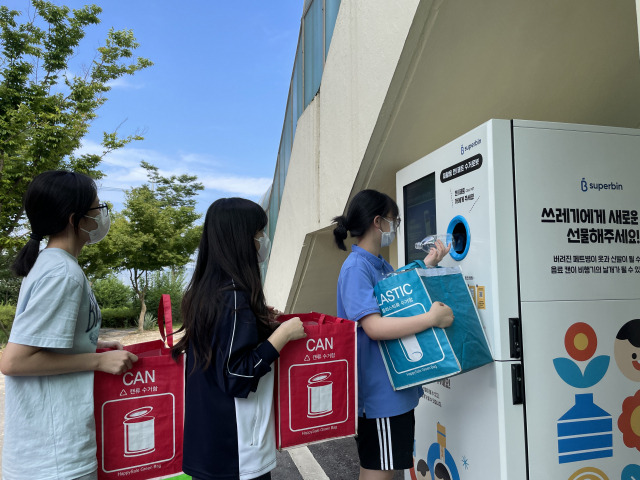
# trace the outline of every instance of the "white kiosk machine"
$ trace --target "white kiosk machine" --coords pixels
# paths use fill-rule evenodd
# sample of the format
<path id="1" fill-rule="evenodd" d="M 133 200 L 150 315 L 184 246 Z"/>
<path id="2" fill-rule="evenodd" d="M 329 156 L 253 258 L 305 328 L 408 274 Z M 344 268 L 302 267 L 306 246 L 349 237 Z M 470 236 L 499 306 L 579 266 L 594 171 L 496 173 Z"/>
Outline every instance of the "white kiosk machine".
<path id="1" fill-rule="evenodd" d="M 453 234 L 453 249 L 441 265 L 460 265 L 486 330 L 496 362 L 464 374 L 423 386 L 424 394 L 416 411 L 415 467 L 405 475 L 414 479 L 448 480 L 605 480 L 640 480 L 640 138 L 639 130 L 523 121 L 491 120 L 397 173 L 397 197 L 404 225 L 398 239 L 398 258 L 401 265 L 425 255 L 414 246 L 428 234 Z"/>

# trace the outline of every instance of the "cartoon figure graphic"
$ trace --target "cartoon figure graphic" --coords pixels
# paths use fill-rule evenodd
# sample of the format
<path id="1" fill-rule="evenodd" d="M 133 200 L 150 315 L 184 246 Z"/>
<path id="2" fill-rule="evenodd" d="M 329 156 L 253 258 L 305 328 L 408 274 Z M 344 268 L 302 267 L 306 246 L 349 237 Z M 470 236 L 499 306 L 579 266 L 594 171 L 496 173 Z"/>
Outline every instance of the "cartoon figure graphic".
<path id="1" fill-rule="evenodd" d="M 621 474 L 621 480 L 635 480 L 640 479 L 640 466 L 636 464 L 628 464 L 623 470 Z"/>
<path id="2" fill-rule="evenodd" d="M 430 471 L 426 461 L 424 459 L 420 459 L 417 463 L 415 468 L 416 474 L 416 480 L 431 480 Z"/>
<path id="3" fill-rule="evenodd" d="M 601 470 L 597 468 L 593 467 L 584 467 L 575 472 L 570 476 L 568 480 L 609 480 L 609 477 Z"/>
<path id="4" fill-rule="evenodd" d="M 635 448 L 640 451 L 640 390 L 635 395 L 625 399 L 622 405 L 622 413 L 618 419 L 618 427 L 623 435 L 623 441 L 626 446 L 630 448 Z"/>
<path id="5" fill-rule="evenodd" d="M 418 480 L 416 474 L 416 441 L 414 438 L 413 445 L 413 465 L 410 469 L 409 471 L 411 480 Z"/>
<path id="6" fill-rule="evenodd" d="M 427 471 L 431 473 L 431 480 L 461 480 L 454 460 L 451 454 L 446 448 L 446 428 L 438 422 L 437 427 L 437 442 L 432 444 L 428 449 L 427 460 Z"/>
<path id="7" fill-rule="evenodd" d="M 597 337 L 595 332 L 591 326 L 583 322 L 579 322 L 570 326 L 565 335 L 565 348 L 573 360 L 560 357 L 553 360 L 556 371 L 563 381 L 576 388 L 590 388 L 599 382 L 607 372 L 610 361 L 610 357 L 605 355 L 598 356 L 594 358 L 585 366 L 584 373 L 575 361 L 586 361 L 592 358 L 597 348 Z"/>
<path id="8" fill-rule="evenodd" d="M 616 336 L 614 344 L 614 358 L 622 374 L 629 379 L 636 382 L 640 382 L 640 319 L 634 319 L 623 325 Z"/>

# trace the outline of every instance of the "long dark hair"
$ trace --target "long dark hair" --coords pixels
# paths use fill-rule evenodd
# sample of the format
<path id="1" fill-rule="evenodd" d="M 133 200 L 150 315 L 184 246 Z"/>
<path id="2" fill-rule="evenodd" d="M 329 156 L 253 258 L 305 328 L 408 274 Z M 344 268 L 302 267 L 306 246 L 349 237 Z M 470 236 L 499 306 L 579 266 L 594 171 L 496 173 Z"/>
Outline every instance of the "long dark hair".
<path id="1" fill-rule="evenodd" d="M 376 216 L 386 216 L 390 214 L 395 217 L 398 217 L 399 211 L 397 204 L 389 195 L 370 189 L 360 191 L 355 195 L 349 204 L 346 216 L 337 216 L 331 220 L 337 225 L 333 231 L 335 241 L 339 249 L 347 251 L 344 242 L 349 232 L 352 237 L 360 237 L 366 233 Z"/>
<path id="2" fill-rule="evenodd" d="M 77 234 L 80 220 L 89 210 L 97 195 L 97 188 L 94 180 L 84 174 L 65 171 L 46 171 L 35 177 L 28 187 L 24 197 L 24 208 L 31 227 L 30 239 L 19 252 L 11 267 L 12 271 L 19 276 L 26 276 L 33 266 L 38 256 L 40 241 L 46 236 L 54 235 L 64 230 L 68 224 L 70 215 L 73 215 L 73 225 Z"/>
<path id="3" fill-rule="evenodd" d="M 259 205 L 249 200 L 238 198 L 225 198 L 215 201 L 209 208 L 206 215 L 194 273 L 181 302 L 184 335 L 173 349 L 172 353 L 175 359 L 192 344 L 195 360 L 194 367 L 199 364 L 205 369 L 211 364 L 213 357 L 211 346 L 216 344 L 216 332 L 219 318 L 222 313 L 224 292 L 233 289 L 244 291 L 249 295 L 251 309 L 257 319 L 258 335 L 260 341 L 265 340 L 270 334 L 268 309 L 265 302 L 254 239 L 257 232 L 264 229 L 267 224 L 267 215 Z"/>

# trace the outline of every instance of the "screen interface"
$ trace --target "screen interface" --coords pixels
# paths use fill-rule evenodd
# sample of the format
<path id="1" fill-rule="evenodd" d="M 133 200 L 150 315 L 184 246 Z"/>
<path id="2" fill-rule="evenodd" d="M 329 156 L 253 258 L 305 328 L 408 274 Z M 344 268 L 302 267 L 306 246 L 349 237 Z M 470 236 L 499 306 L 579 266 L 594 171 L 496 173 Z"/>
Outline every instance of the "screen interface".
<path id="1" fill-rule="evenodd" d="M 427 236 L 438 233 L 436 228 L 435 173 L 432 173 L 403 187 L 404 199 L 404 213 L 403 217 L 405 250 L 405 265 L 417 259 L 423 259 L 426 254 L 421 250 L 415 250 L 415 244 Z"/>

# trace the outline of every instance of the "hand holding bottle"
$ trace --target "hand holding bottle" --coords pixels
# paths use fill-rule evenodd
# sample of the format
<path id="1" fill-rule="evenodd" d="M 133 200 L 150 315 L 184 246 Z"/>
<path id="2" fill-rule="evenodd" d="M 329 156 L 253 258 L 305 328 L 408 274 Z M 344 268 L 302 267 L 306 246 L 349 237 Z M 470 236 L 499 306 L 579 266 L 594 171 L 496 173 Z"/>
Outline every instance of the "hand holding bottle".
<path id="1" fill-rule="evenodd" d="M 415 244 L 415 249 L 422 250 L 427 253 L 424 259 L 424 263 L 428 266 L 435 266 L 448 254 L 453 243 L 453 239 L 451 234 L 447 234 L 443 235 L 432 235 L 425 238 L 422 241 Z"/>

